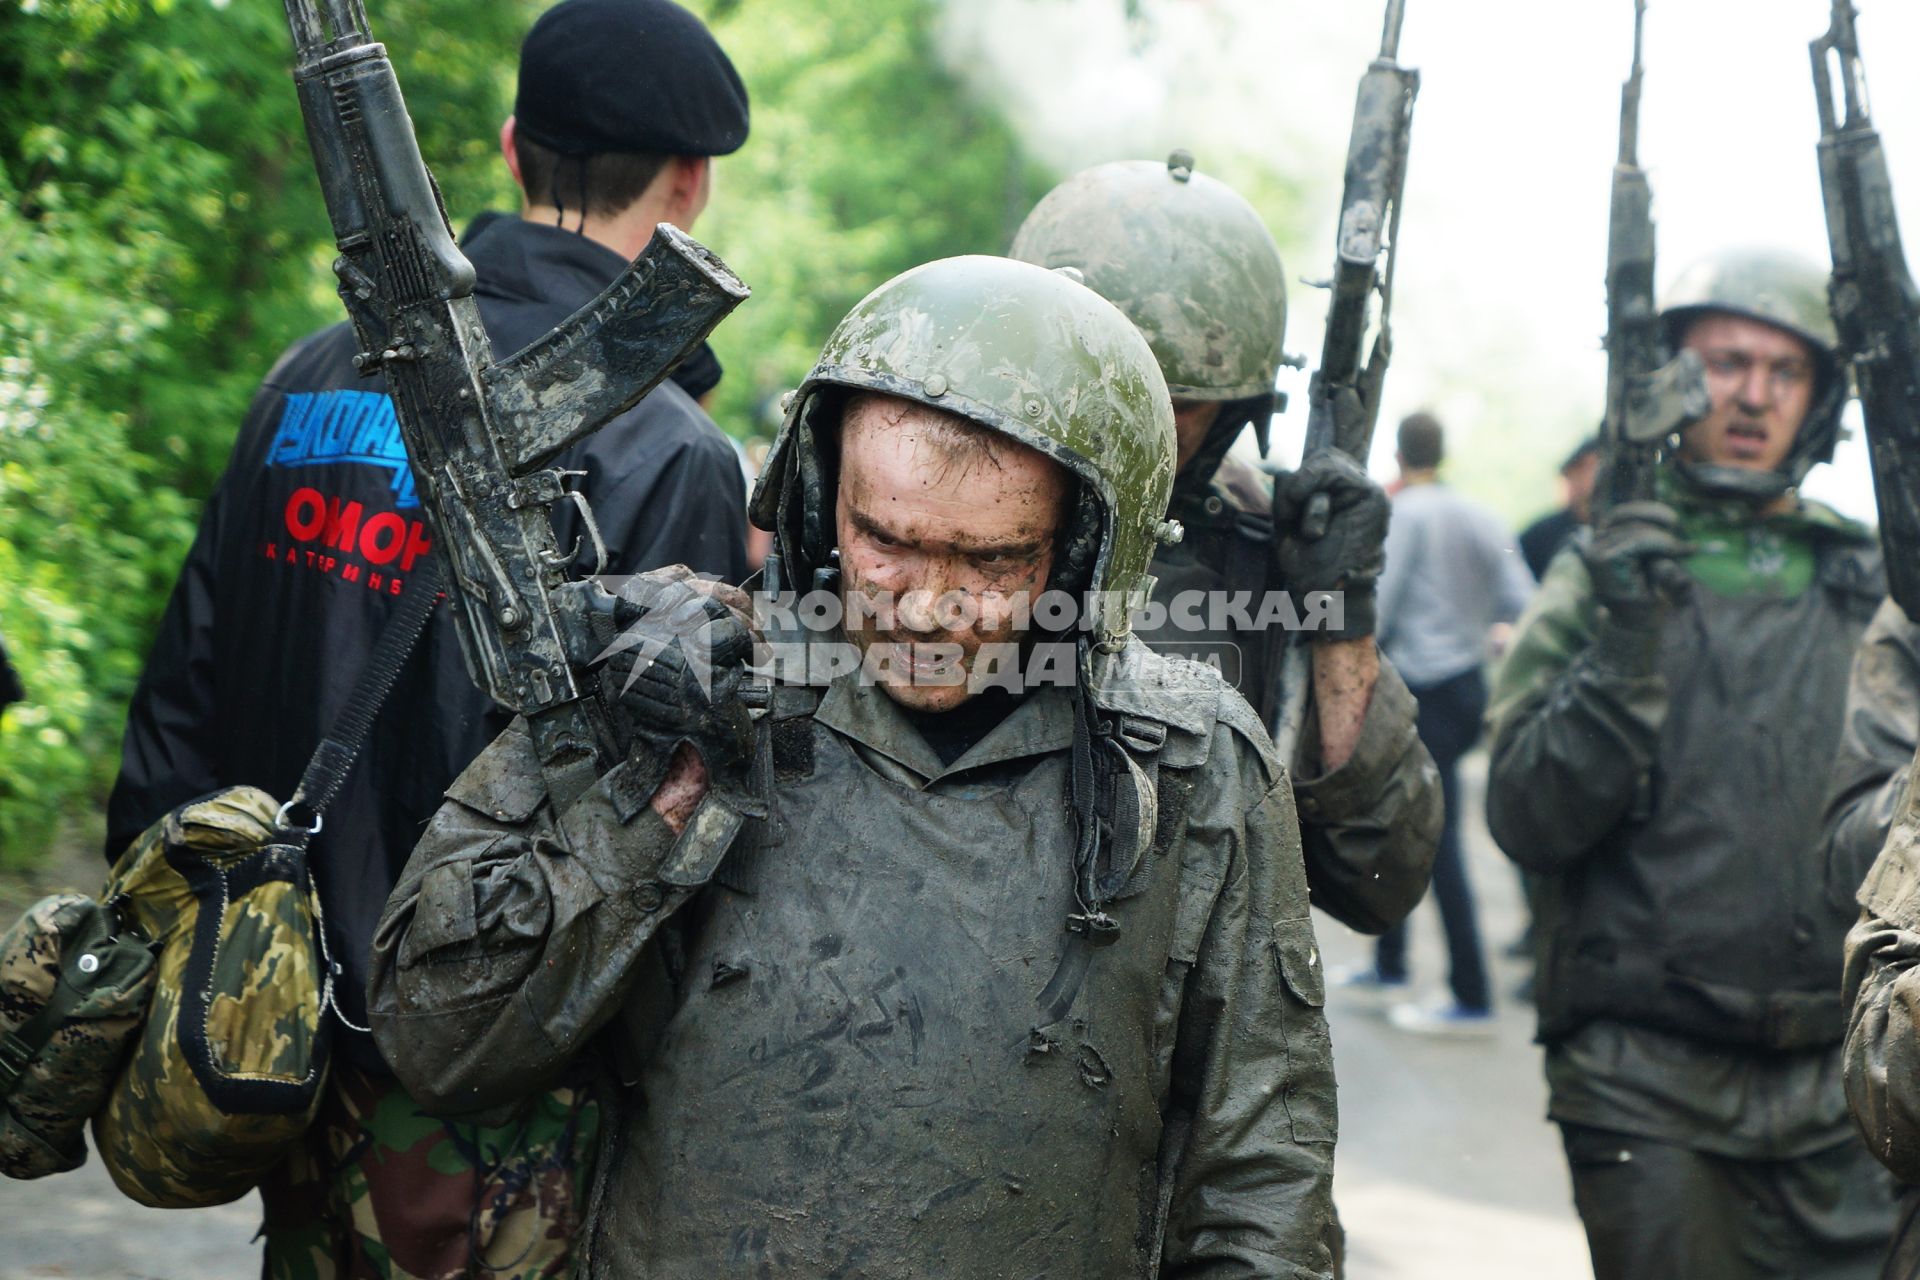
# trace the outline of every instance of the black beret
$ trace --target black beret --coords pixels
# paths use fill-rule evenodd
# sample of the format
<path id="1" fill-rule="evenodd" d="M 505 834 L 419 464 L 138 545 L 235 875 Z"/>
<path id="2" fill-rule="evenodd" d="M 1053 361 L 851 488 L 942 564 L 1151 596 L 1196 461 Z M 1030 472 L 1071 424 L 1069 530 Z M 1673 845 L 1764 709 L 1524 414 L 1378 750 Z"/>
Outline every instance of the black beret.
<path id="1" fill-rule="evenodd" d="M 698 17 L 670 0 L 563 0 L 538 18 L 522 45 L 515 110 L 518 134 L 556 153 L 572 157 L 614 152 L 716 157 L 737 151 L 748 135 L 748 94 L 731 61 Z"/>

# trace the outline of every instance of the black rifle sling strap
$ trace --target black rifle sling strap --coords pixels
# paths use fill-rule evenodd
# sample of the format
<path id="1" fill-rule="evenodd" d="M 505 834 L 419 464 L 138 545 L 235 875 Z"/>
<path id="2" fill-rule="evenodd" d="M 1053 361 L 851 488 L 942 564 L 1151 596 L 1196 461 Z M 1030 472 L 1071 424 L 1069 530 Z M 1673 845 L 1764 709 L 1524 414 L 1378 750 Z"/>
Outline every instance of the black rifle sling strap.
<path id="1" fill-rule="evenodd" d="M 364 745 L 376 717 L 418 641 L 441 594 L 441 576 L 437 560 L 428 560 L 424 569 L 410 578 L 397 611 L 386 625 L 348 701 L 329 732 L 316 749 L 285 812 L 301 806 L 314 816 L 309 831 L 318 830 L 320 816 L 336 795 Z"/>

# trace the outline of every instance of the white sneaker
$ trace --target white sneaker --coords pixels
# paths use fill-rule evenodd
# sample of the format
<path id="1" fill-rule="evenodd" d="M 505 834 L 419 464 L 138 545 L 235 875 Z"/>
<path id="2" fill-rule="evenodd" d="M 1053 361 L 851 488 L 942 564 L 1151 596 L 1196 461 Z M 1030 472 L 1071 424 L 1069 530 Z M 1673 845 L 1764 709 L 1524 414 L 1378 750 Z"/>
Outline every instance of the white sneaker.
<path id="1" fill-rule="evenodd" d="M 1403 999 L 1412 991 L 1409 980 L 1383 978 L 1375 966 L 1369 964 L 1337 971 L 1331 977 L 1333 987 L 1361 1004 L 1378 1009 Z"/>
<path id="2" fill-rule="evenodd" d="M 1401 1003 L 1388 1010 L 1388 1021 L 1395 1028 L 1408 1033 L 1443 1038 L 1468 1039 L 1489 1039 L 1496 1033 L 1495 1016 L 1490 1009 L 1469 1009 L 1452 1002 L 1438 1007 Z"/>

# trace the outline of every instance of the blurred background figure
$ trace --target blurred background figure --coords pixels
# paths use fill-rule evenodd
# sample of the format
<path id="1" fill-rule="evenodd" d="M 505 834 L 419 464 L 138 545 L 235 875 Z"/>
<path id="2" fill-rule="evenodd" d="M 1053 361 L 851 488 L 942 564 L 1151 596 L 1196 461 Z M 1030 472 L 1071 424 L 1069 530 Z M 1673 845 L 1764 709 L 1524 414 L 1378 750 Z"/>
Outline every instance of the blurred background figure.
<path id="1" fill-rule="evenodd" d="M 1587 436 L 1567 457 L 1560 469 L 1562 504 L 1560 509 L 1536 519 L 1519 534 L 1517 541 L 1522 556 L 1535 581 L 1541 580 L 1552 558 L 1578 529 L 1589 523 L 1592 493 L 1599 466 L 1599 441 L 1597 436 Z"/>
<path id="2" fill-rule="evenodd" d="M 1418 412 L 1401 421 L 1397 441 L 1399 475 L 1378 598 L 1378 641 L 1416 696 L 1418 732 L 1440 772 L 1446 813 L 1433 875 L 1433 895 L 1438 903 L 1447 944 L 1451 1000 L 1434 1007 L 1401 1001 L 1388 1011 L 1392 1023 L 1403 1030 L 1429 1034 L 1478 1035 L 1491 1031 L 1492 1001 L 1471 888 L 1460 844 L 1458 764 L 1479 738 L 1487 691 L 1482 671 L 1496 627 L 1510 626 L 1526 605 L 1533 583 L 1511 538 L 1496 517 L 1439 482 L 1439 470 L 1445 455 L 1443 424 L 1431 413 Z M 1380 937 L 1373 970 L 1352 975 L 1350 984 L 1393 996 L 1410 991 L 1405 923 Z"/>

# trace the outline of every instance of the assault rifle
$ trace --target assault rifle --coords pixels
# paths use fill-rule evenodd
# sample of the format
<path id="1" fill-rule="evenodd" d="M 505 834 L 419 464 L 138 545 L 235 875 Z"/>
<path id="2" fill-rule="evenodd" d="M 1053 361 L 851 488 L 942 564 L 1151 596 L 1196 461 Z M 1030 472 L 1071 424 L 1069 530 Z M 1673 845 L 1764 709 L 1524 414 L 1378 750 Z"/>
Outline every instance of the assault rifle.
<path id="1" fill-rule="evenodd" d="M 1334 448 L 1366 466 L 1379 413 L 1380 397 L 1391 356 L 1390 312 L 1413 111 L 1420 73 L 1399 65 L 1397 58 L 1406 0 L 1388 0 L 1380 53 L 1360 79 L 1347 159 L 1329 309 L 1320 361 L 1309 385 L 1309 417 L 1303 457 Z M 1291 760 L 1302 726 L 1311 678 L 1310 646 L 1289 644 L 1282 661 L 1279 716 L 1274 735 L 1283 759 Z M 1302 518 L 1303 533 L 1312 538 L 1324 534 L 1330 511 L 1324 494 L 1315 496 Z M 1377 292 L 1379 307 L 1370 354 L 1362 356 Z"/>
<path id="2" fill-rule="evenodd" d="M 1818 153 L 1833 267 L 1829 299 L 1843 361 L 1850 366 L 1863 406 L 1891 596 L 1910 617 L 1920 617 L 1920 441 L 1920 301 L 1904 255 L 1885 153 L 1870 117 L 1854 7 L 1850 0 L 1834 0 L 1830 32 L 1810 45 L 1822 132 Z M 1842 92 L 1838 101 L 1833 90 L 1836 72 Z"/>
<path id="3" fill-rule="evenodd" d="M 1654 500 L 1656 474 L 1672 437 L 1711 410 L 1701 359 L 1689 350 L 1668 361 L 1654 294 L 1655 235 L 1650 184 L 1637 159 L 1638 121 L 1643 76 L 1642 47 L 1646 0 L 1635 0 L 1634 52 L 1631 74 L 1623 87 L 1618 156 L 1613 175 L 1606 278 L 1608 375 L 1601 464 L 1593 499 L 1594 518 L 1625 502 Z"/>
<path id="4" fill-rule="evenodd" d="M 364 375 L 385 374 L 410 461 L 447 570 L 463 652 L 471 678 L 505 709 L 525 716 L 551 784 L 582 789 L 615 760 L 608 713 L 569 663 L 569 653 L 586 651 L 593 613 L 609 611 L 612 599 L 595 582 L 568 577 L 581 545 L 562 553 L 553 534 L 550 508 L 561 501 L 576 504 L 600 570 L 606 551 L 585 499 L 550 462 L 563 450 L 640 401 L 749 293 L 717 257 L 672 226 L 661 224 L 643 254 L 605 292 L 549 334 L 508 359 L 496 362 L 473 295 L 475 271 L 456 246 L 438 190 L 423 161 L 386 48 L 370 39 L 362 0 L 284 0 L 297 54 L 295 77 L 313 153 L 340 252 L 333 269 L 362 351 L 353 362 Z"/>

